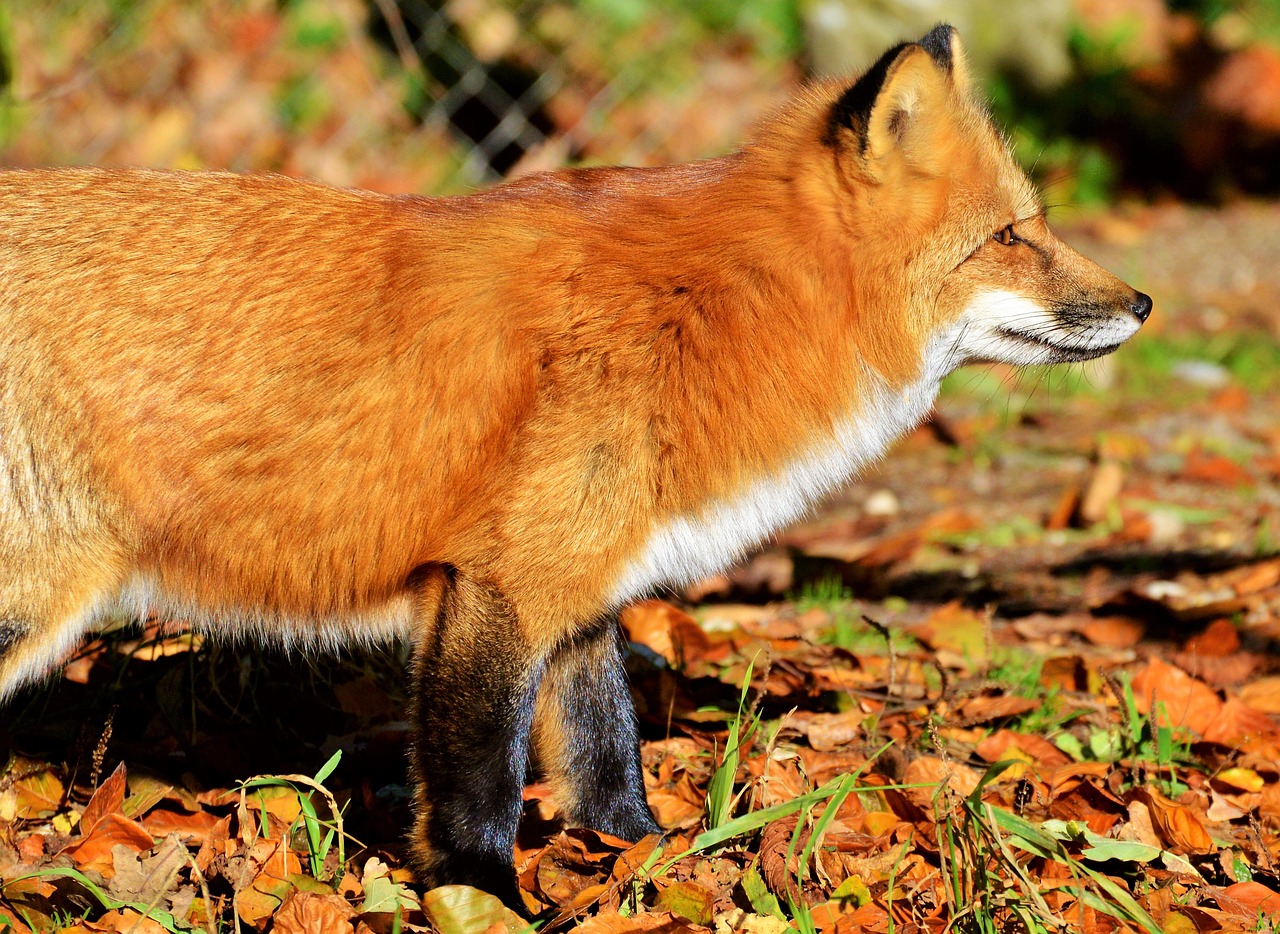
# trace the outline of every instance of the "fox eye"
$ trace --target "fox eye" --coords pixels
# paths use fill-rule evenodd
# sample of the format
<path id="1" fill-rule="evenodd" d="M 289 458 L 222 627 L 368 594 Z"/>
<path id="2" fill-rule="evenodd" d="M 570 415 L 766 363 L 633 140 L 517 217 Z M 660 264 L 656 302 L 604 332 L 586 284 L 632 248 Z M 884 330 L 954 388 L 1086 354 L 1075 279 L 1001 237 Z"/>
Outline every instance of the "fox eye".
<path id="1" fill-rule="evenodd" d="M 993 239 L 1005 246 L 1013 245 L 1018 239 L 1013 230 L 1013 225 L 1008 225 L 997 232 L 993 235 Z"/>

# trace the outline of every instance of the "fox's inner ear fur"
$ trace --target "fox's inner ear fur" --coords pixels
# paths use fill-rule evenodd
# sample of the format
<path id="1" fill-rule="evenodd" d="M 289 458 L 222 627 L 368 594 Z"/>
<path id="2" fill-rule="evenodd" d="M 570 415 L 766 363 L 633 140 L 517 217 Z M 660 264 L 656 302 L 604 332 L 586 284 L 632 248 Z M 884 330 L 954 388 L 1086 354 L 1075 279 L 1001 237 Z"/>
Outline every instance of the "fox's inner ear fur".
<path id="1" fill-rule="evenodd" d="M 917 43 L 903 43 L 887 51 L 832 106 L 826 141 L 834 147 L 846 132 L 852 133 L 859 154 L 869 168 L 898 148 L 921 110 L 933 104 L 944 104 L 950 88 L 961 94 L 968 94 L 969 79 L 958 35 L 952 27 L 939 24 Z"/>

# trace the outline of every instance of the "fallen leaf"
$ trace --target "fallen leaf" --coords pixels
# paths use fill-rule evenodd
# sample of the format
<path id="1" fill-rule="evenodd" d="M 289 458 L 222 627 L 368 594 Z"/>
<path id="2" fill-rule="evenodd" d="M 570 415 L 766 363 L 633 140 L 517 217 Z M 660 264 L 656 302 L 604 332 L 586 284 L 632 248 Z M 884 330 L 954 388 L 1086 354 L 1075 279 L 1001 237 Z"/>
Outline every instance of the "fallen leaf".
<path id="1" fill-rule="evenodd" d="M 313 892 L 298 892 L 286 901 L 273 918 L 272 929 L 277 934 L 355 934 L 352 920 L 358 914 L 347 901 L 337 894 Z"/>
<path id="2" fill-rule="evenodd" d="M 710 640 L 694 618 L 677 607 L 660 600 L 648 600 L 628 606 L 621 615 L 621 622 L 629 640 L 644 645 L 661 656 L 676 669 L 682 669 L 687 665 L 701 659 L 710 646 Z"/>
<path id="3" fill-rule="evenodd" d="M 1214 620 L 1202 631 L 1188 638 L 1184 645 L 1184 651 L 1205 656 L 1220 656 L 1232 654 L 1240 650 L 1240 638 L 1236 627 L 1227 620 L 1220 618 Z"/>
<path id="4" fill-rule="evenodd" d="M 1001 729 L 980 741 L 975 750 L 985 761 L 992 763 L 1011 757 L 1020 758 L 1034 765 L 1037 774 L 1047 776 L 1057 769 L 1071 762 L 1071 758 L 1047 740 L 1037 735 L 1017 733 L 1006 729 Z"/>
<path id="5" fill-rule="evenodd" d="M 1080 630 L 1084 638 L 1095 645 L 1112 648 L 1128 648 L 1138 643 L 1146 632 L 1146 625 L 1139 621 L 1125 617 L 1111 616 L 1093 618 L 1082 625 Z"/>
<path id="6" fill-rule="evenodd" d="M 63 784 L 50 769 L 24 760 L 18 760 L 10 767 L 10 773 L 24 776 L 14 781 L 11 787 L 16 796 L 14 815 L 17 819 L 34 819 L 51 817 L 61 806 L 65 793 Z"/>
<path id="7" fill-rule="evenodd" d="M 970 725 L 987 723 L 1012 717 L 1037 709 L 1043 704 L 1040 700 L 1008 694 L 997 694 L 988 696 L 982 695 L 966 698 L 959 706 L 957 714 L 964 723 Z"/>
<path id="8" fill-rule="evenodd" d="M 1258 711 L 1269 714 L 1275 714 L 1280 713 L 1280 675 L 1273 675 L 1255 680 L 1241 687 L 1238 694 L 1239 699 L 1248 706 Z"/>
<path id="9" fill-rule="evenodd" d="M 219 817 L 207 811 L 199 811 L 192 813 L 184 813 L 161 809 L 157 809 L 149 812 L 141 821 L 142 825 L 155 836 L 162 837 L 172 833 L 179 833 L 187 844 L 201 845 L 208 836 L 219 823 Z"/>
<path id="10" fill-rule="evenodd" d="M 158 920 L 144 916 L 140 911 L 126 907 L 105 913 L 94 924 L 91 930 L 102 932 L 118 932 L 118 934 L 167 934 L 167 930 Z"/>
<path id="11" fill-rule="evenodd" d="M 62 854 L 71 857 L 79 870 L 95 870 L 109 880 L 115 874 L 114 848 L 120 846 L 133 853 L 150 850 L 155 843 L 154 837 L 139 823 L 116 813 L 103 816 L 89 835 L 63 849 Z"/>
<path id="12" fill-rule="evenodd" d="M 980 776 L 977 771 L 959 762 L 944 760 L 936 756 L 921 756 L 909 762 L 902 779 L 902 784 L 913 785 L 923 784 L 927 787 L 909 788 L 903 789 L 903 794 L 921 809 L 931 813 L 937 786 L 946 783 L 954 793 L 965 797 L 977 787 Z"/>
<path id="13" fill-rule="evenodd" d="M 1119 495 L 1124 485 L 1125 471 L 1121 464 L 1113 460 L 1104 460 L 1096 466 L 1083 495 L 1078 510 L 1078 517 L 1081 523 L 1087 525 L 1099 522 L 1106 518 L 1108 511 Z"/>
<path id="14" fill-rule="evenodd" d="M 697 930 L 686 920 L 664 911 L 649 911 L 626 917 L 621 916 L 615 911 L 604 911 L 588 919 L 575 929 L 576 934 L 689 934 Z"/>
<path id="15" fill-rule="evenodd" d="M 1177 851 L 1193 853 L 1206 853 L 1213 849 L 1213 842 L 1201 819 L 1188 807 L 1167 798 L 1152 788 L 1143 788 L 1133 791 L 1134 798 L 1143 802 L 1149 810 L 1153 824 L 1168 847 Z"/>
<path id="16" fill-rule="evenodd" d="M 119 812 L 123 804 L 127 787 L 127 776 L 125 764 L 121 762 L 111 774 L 95 791 L 82 813 L 79 829 L 82 836 L 90 834 L 101 819 L 109 814 Z"/>
<path id="17" fill-rule="evenodd" d="M 505 905 L 495 896 L 469 886 L 459 885 L 446 885 L 425 892 L 422 899 L 422 909 L 439 934 L 490 934 L 495 931 L 516 934 L 527 929 L 528 923 Z"/>
<path id="18" fill-rule="evenodd" d="M 655 903 L 660 910 L 668 911 L 697 925 L 707 928 L 711 925 L 715 900 L 715 894 L 696 882 L 688 881 L 673 883 L 662 888 Z"/>
<path id="19" fill-rule="evenodd" d="M 1219 718 L 1223 703 L 1211 688 L 1182 671 L 1156 658 L 1152 658 L 1144 669 L 1134 677 L 1132 684 L 1135 705 L 1140 713 L 1149 714 L 1159 705 L 1163 705 L 1163 713 L 1156 718 L 1161 725 L 1185 727 L 1202 736 Z"/>
<path id="20" fill-rule="evenodd" d="M 1280 917 L 1280 893 L 1256 881 L 1245 881 L 1228 886 L 1224 891 L 1229 896 L 1242 904 L 1251 911 L 1263 917 Z"/>

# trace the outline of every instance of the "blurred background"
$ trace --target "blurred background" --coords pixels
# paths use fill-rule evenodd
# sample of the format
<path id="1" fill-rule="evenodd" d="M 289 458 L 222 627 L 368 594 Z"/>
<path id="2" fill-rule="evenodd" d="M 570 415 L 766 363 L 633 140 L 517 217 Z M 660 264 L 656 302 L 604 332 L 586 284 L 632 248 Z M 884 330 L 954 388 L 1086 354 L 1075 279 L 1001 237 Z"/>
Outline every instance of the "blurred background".
<path id="1" fill-rule="evenodd" d="M 1054 204 L 1098 205 L 1122 198 L 1216 200 L 1280 190 L 1280 0 L 742 0 L 214 0 L 17 0 L 0 6 L 0 163 L 18 165 L 95 163 L 275 171 L 383 190 L 456 193 L 506 176 L 573 163 L 655 163 L 699 158 L 732 149 L 750 123 L 810 76 L 857 72 L 895 41 L 916 37 L 940 19 L 957 25 L 1018 155 L 1046 186 Z"/>

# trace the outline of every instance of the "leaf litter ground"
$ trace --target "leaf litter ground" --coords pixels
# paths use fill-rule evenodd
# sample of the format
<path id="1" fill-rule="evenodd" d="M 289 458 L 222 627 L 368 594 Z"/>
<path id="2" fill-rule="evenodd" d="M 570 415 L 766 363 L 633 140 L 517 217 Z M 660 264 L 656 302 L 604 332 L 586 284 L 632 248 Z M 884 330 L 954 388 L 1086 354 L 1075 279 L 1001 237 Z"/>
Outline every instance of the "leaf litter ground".
<path id="1" fill-rule="evenodd" d="M 584 927 L 598 932 L 715 930 L 719 932 L 1276 931 L 1280 908 L 1280 436 L 1280 210 L 1246 204 L 1211 213 L 1169 206 L 1077 221 L 1070 236 L 1157 298 L 1151 325 L 1116 357 L 1089 370 L 1019 377 L 997 368 L 953 377 L 933 421 L 904 441 L 880 468 L 734 572 L 626 612 L 650 803 L 669 835 L 634 843 L 560 826 L 551 789 L 531 783 L 516 857 L 523 894 L 548 928 Z M 525 926 L 486 896 L 459 887 L 420 892 L 403 862 L 409 798 L 404 769 L 403 650 L 313 658 L 211 642 L 160 621 L 104 635 L 71 658 L 57 683 L 17 698 L 0 728 L 7 759 L 0 783 L 0 931 L 50 930 L 519 931 Z"/>

